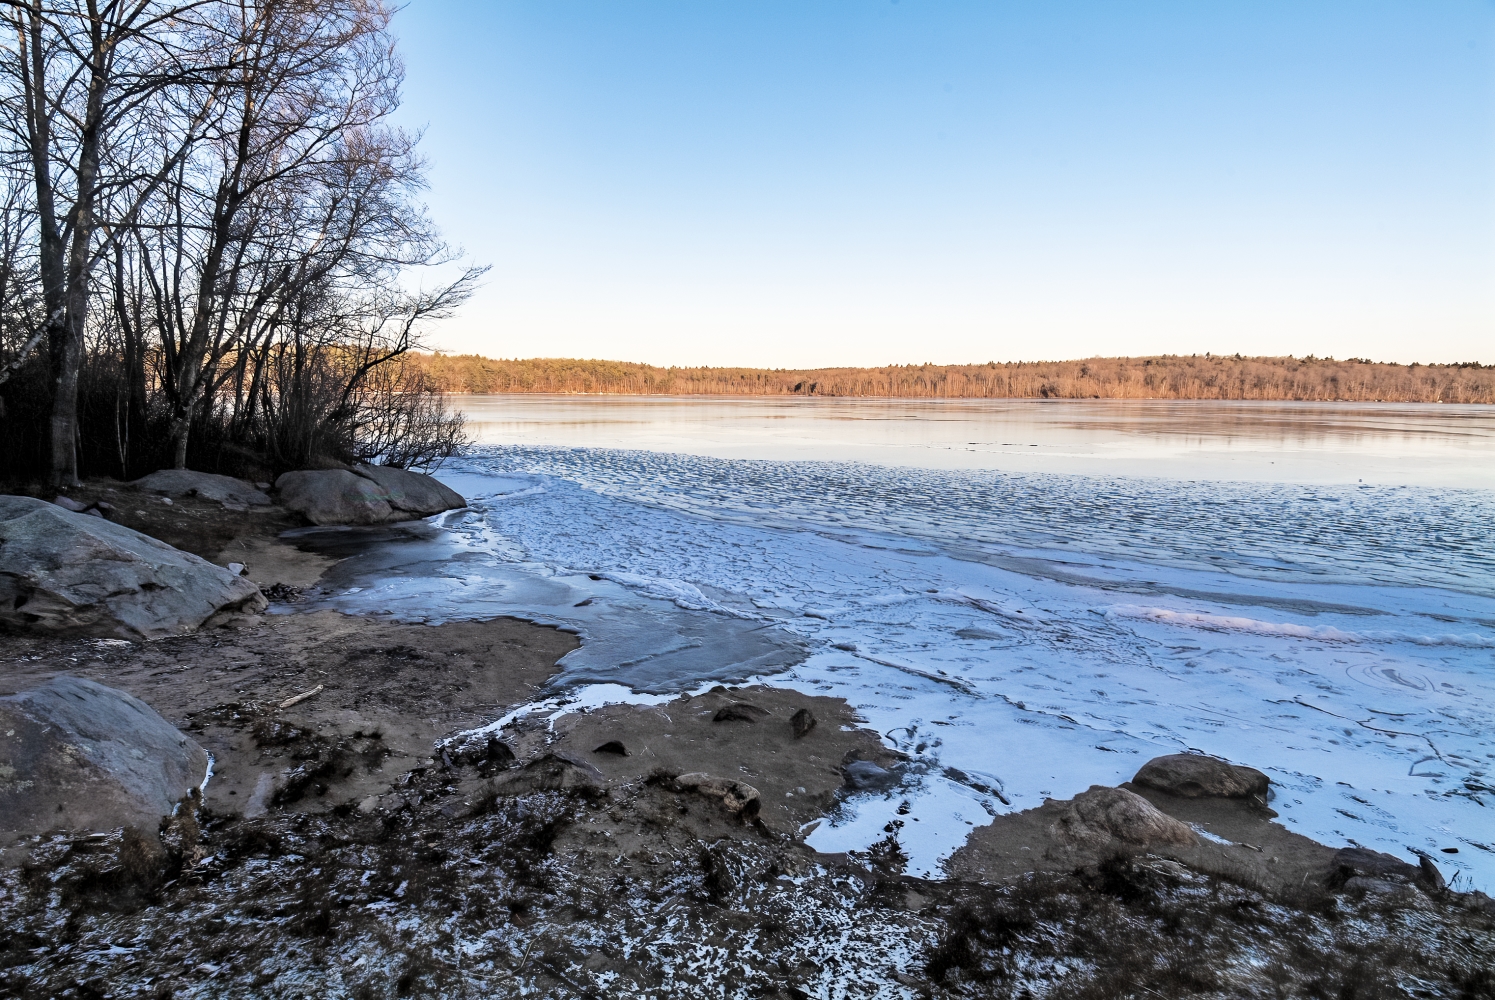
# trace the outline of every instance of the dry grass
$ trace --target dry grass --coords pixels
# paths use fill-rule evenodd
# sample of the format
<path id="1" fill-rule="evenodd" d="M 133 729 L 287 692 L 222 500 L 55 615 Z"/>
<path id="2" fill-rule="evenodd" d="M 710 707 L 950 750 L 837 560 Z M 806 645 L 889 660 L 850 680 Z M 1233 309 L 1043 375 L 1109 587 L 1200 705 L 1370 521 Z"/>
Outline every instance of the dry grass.
<path id="1" fill-rule="evenodd" d="M 414 361 L 432 385 L 447 393 L 591 393 L 693 395 L 799 395 L 913 398 L 1090 398 L 1495 403 L 1495 367 L 1472 363 L 1448 365 L 1398 365 L 1355 359 L 1340 361 L 1310 357 L 1172 356 L 947 366 L 923 365 L 805 370 L 773 370 L 738 368 L 662 368 L 626 362 L 565 359 L 501 360 L 469 355 L 419 355 Z"/>

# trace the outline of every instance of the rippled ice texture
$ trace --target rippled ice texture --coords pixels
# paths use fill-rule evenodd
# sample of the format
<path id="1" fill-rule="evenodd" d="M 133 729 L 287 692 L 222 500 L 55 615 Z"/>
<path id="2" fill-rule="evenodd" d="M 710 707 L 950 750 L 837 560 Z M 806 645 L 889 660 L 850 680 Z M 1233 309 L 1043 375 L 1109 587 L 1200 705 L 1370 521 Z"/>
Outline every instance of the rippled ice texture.
<path id="1" fill-rule="evenodd" d="M 1150 757 L 1187 748 L 1250 764 L 1271 774 L 1283 823 L 1326 844 L 1359 843 L 1402 856 L 1425 849 L 1462 882 L 1489 889 L 1495 877 L 1495 491 L 1203 483 L 975 471 L 899 469 L 843 463 L 745 461 L 598 449 L 502 448 L 448 466 L 442 475 L 473 500 L 474 511 L 449 520 L 467 560 L 460 587 L 443 600 L 478 605 L 502 577 L 505 608 L 524 610 L 517 577 L 569 588 L 533 616 L 595 633 L 601 606 L 663 607 L 733 625 L 744 635 L 793 635 L 808 653 L 758 662 L 757 672 L 785 667 L 772 682 L 845 697 L 890 741 L 916 759 L 912 788 L 866 801 L 811 835 L 821 850 L 861 847 L 880 837 L 905 797 L 913 802 L 899 833 L 917 871 L 931 872 L 987 816 L 1127 779 Z M 683 661 L 662 674 L 646 650 L 637 649 L 595 677 L 650 690 L 695 688 L 708 678 Z M 387 580 L 340 601 L 388 606 L 427 590 Z M 587 601 L 571 620 L 562 608 Z"/>

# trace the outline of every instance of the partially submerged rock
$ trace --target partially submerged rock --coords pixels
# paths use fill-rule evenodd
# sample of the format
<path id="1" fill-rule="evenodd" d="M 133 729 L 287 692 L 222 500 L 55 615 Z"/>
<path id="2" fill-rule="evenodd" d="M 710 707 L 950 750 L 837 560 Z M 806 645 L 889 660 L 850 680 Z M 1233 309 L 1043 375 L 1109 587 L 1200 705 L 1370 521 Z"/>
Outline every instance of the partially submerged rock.
<path id="1" fill-rule="evenodd" d="M 1055 831 L 1064 840 L 1091 845 L 1100 845 L 1114 839 L 1128 844 L 1140 846 L 1165 845 L 1193 845 L 1198 839 L 1189 826 L 1164 813 L 1142 797 L 1125 789 L 1095 785 L 1069 802 L 1055 824 Z"/>
<path id="2" fill-rule="evenodd" d="M 130 825 L 153 831 L 179 800 L 201 786 L 209 761 L 204 750 L 136 697 L 89 680 L 59 676 L 35 689 L 0 698 L 0 832 L 11 837 L 61 829 L 104 831 Z"/>
<path id="3" fill-rule="evenodd" d="M 1270 779 L 1261 771 L 1200 754 L 1174 754 L 1151 759 L 1138 772 L 1131 782 L 1185 798 L 1258 798 L 1265 803 Z"/>
<path id="4" fill-rule="evenodd" d="M 191 554 L 106 519 L 75 514 L 53 504 L 26 497 L 0 496 L 0 623 L 15 629 L 135 638 L 150 638 L 194 630 L 218 614 L 259 612 L 268 604 L 254 583 Z"/>
<path id="5" fill-rule="evenodd" d="M 890 789 L 900 784 L 902 776 L 869 760 L 853 760 L 843 767 L 846 787 L 852 791 L 873 791 Z"/>
<path id="6" fill-rule="evenodd" d="M 353 469 L 305 470 L 285 473 L 275 481 L 282 504 L 317 525 L 369 525 L 421 518 L 467 505 L 463 498 L 430 476 L 390 467 L 359 465 Z"/>
<path id="7" fill-rule="evenodd" d="M 171 469 L 154 472 L 132 483 L 137 489 L 171 497 L 195 496 L 218 502 L 230 509 L 246 510 L 251 507 L 268 507 L 273 503 L 268 496 L 249 482 L 226 476 L 187 470 Z"/>

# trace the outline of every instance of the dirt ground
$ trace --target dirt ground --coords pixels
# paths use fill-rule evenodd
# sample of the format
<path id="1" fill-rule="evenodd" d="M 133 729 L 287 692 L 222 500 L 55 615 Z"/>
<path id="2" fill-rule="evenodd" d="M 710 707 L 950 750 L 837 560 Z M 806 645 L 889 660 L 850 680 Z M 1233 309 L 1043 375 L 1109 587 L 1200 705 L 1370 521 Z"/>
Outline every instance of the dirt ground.
<path id="1" fill-rule="evenodd" d="M 267 615 L 152 643 L 0 636 L 0 688 L 17 691 L 58 672 L 88 677 L 137 695 L 213 753 L 216 771 L 204 798 L 155 830 L 59 831 L 11 844 L 0 855 L 0 996 L 37 997 L 1038 997 L 1495 998 L 1495 915 L 1479 897 L 1362 879 L 1358 888 L 1335 881 L 1334 851 L 1288 832 L 1259 809 L 1134 789 L 1162 810 L 1215 836 L 1188 847 L 1079 849 L 1054 838 L 1058 802 L 979 827 L 939 881 L 907 877 L 894 823 L 869 851 L 830 856 L 810 850 L 803 837 L 861 796 L 903 797 L 920 778 L 840 701 L 769 686 L 724 688 L 651 706 L 551 707 L 490 725 L 541 694 L 576 637 L 510 618 L 429 626 L 319 612 Z M 282 512 L 236 513 L 190 497 L 168 505 L 116 484 L 90 485 L 121 520 L 222 562 L 245 562 L 278 611 L 291 611 L 332 560 L 300 552 L 277 537 L 296 522 Z"/>

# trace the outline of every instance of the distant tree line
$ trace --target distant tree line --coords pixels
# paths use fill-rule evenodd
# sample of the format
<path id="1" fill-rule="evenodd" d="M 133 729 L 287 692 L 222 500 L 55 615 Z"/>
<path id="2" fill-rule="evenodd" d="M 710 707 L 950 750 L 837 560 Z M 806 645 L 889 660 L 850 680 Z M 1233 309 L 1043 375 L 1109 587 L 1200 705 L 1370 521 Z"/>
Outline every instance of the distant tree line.
<path id="1" fill-rule="evenodd" d="M 1405 366 L 1354 359 L 1190 355 L 1137 358 L 1095 358 L 1074 361 L 988 363 L 984 365 L 921 365 L 803 370 L 728 368 L 662 368 L 623 362 L 563 359 L 498 360 L 469 355 L 414 355 L 427 384 L 447 393 L 563 393 L 785 395 L 918 398 L 1063 398 L 1348 401 L 1495 403 L 1495 365 L 1466 364 Z"/>
<path id="2" fill-rule="evenodd" d="M 414 291 L 413 269 L 452 261 L 418 199 L 425 178 L 414 135 L 392 124 L 403 77 L 383 0 L 0 0 L 0 478 L 44 477 L 63 485 L 92 474 L 130 477 L 167 465 L 264 476 L 288 468 L 360 458 L 419 465 L 440 458 L 459 443 L 462 429 L 420 367 L 407 361 L 428 325 L 467 297 L 481 272 L 470 269 L 431 291 Z"/>

